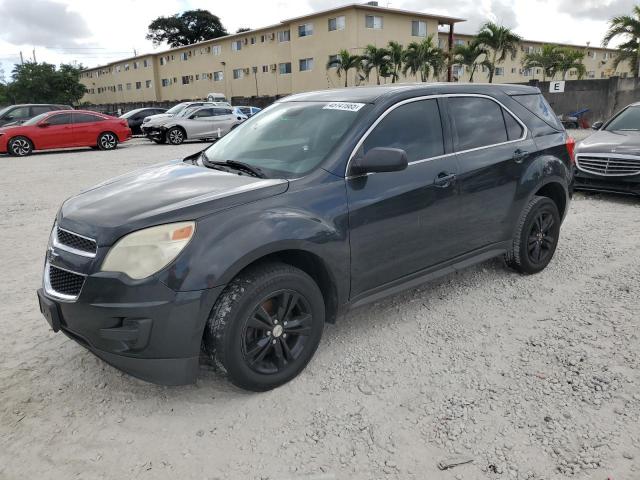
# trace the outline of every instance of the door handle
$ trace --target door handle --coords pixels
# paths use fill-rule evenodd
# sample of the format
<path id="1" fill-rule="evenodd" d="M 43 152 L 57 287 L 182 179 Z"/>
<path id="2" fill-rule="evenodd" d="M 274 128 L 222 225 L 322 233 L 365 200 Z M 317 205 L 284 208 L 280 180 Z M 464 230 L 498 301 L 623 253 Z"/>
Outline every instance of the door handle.
<path id="1" fill-rule="evenodd" d="M 522 163 L 524 160 L 529 154 L 529 152 L 521 149 L 517 149 L 518 150 L 515 150 L 512 159 L 517 163 Z"/>
<path id="2" fill-rule="evenodd" d="M 434 186 L 441 188 L 446 188 L 450 186 L 456 179 L 456 174 L 447 172 L 440 172 L 434 181 Z"/>

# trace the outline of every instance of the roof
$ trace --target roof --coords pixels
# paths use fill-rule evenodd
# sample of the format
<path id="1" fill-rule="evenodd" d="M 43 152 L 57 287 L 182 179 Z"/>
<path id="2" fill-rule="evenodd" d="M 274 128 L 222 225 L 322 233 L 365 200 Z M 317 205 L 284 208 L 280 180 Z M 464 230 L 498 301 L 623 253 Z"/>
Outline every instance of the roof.
<path id="1" fill-rule="evenodd" d="M 516 95 L 537 94 L 541 91 L 536 87 L 524 85 L 475 83 L 397 83 L 388 85 L 356 87 L 333 89 L 302 93 L 291 95 L 280 100 L 280 102 L 314 101 L 323 102 L 339 102 L 374 103 L 382 97 L 386 98 L 398 94 L 405 94 L 413 90 L 419 95 L 453 94 L 458 93 L 481 94 L 489 94 L 497 90 L 508 95 Z"/>
<path id="2" fill-rule="evenodd" d="M 565 43 L 548 41 L 532 40 L 526 39 L 522 39 L 519 44 L 526 44 L 526 43 L 542 45 L 555 45 L 565 47 L 569 47 L 587 49 L 598 50 L 602 50 L 614 52 L 618 50 L 614 48 L 608 48 L 600 46 L 585 45 Z M 463 37 L 472 38 L 476 36 L 474 34 L 464 33 L 459 33 L 455 32 L 454 35 L 454 39 Z"/>

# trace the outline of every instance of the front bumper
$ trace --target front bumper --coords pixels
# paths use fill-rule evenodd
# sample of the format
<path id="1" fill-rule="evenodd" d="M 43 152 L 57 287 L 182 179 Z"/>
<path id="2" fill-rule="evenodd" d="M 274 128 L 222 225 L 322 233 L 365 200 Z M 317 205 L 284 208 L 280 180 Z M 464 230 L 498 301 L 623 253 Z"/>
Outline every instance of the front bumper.
<path id="1" fill-rule="evenodd" d="M 148 138 L 153 140 L 157 140 L 164 139 L 166 135 L 166 128 L 162 127 L 146 126 L 143 125 L 141 128 L 142 133 Z"/>
<path id="2" fill-rule="evenodd" d="M 76 301 L 65 301 L 42 289 L 37 291 L 41 311 L 53 329 L 61 331 L 113 366 L 131 375 L 150 382 L 167 385 L 193 384 L 197 376 L 202 336 L 210 312 L 223 287 L 216 287 L 200 291 L 176 292 L 157 280 L 133 281 L 121 274 L 108 274 L 100 272 L 87 277 Z"/>
<path id="3" fill-rule="evenodd" d="M 598 191 L 640 196 L 640 175 L 622 176 L 606 176 L 591 174 L 583 171 L 576 168 L 574 176 L 575 183 L 574 188 L 577 190 Z"/>

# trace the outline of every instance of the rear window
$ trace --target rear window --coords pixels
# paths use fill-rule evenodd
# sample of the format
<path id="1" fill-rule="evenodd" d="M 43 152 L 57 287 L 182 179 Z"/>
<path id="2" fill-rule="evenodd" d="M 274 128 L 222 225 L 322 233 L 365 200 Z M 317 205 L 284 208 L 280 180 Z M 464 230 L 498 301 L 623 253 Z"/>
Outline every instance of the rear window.
<path id="1" fill-rule="evenodd" d="M 562 124 L 542 94 L 516 95 L 511 97 L 532 113 L 541 119 L 546 123 L 552 127 L 559 130 L 563 129 Z"/>

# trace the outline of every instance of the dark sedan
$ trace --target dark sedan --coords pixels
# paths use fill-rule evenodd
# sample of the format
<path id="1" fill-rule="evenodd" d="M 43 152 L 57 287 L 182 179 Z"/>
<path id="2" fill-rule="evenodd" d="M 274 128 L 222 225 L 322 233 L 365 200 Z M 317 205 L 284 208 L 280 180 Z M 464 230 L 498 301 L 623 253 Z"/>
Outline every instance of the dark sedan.
<path id="1" fill-rule="evenodd" d="M 143 108 L 132 110 L 120 116 L 120 118 L 127 120 L 129 127 L 132 131 L 133 134 L 142 134 L 141 128 L 144 118 L 153 115 L 166 113 L 167 109 L 153 107 L 155 108 Z"/>
<path id="2" fill-rule="evenodd" d="M 594 124 L 598 131 L 581 142 L 576 149 L 576 163 L 575 188 L 578 189 L 640 195 L 640 102 L 628 106 L 604 124 Z"/>

